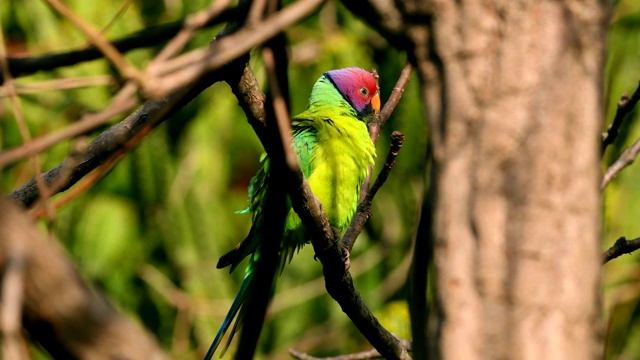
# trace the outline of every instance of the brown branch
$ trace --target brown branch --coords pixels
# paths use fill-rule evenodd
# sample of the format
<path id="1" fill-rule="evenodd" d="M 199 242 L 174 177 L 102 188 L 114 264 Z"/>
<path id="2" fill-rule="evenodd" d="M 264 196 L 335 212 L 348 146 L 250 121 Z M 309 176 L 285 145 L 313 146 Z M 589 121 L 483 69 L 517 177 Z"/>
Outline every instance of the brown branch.
<path id="1" fill-rule="evenodd" d="M 394 136 L 392 133 L 392 142 L 389 154 L 385 163 L 385 167 L 378 176 L 376 182 L 381 181 L 373 193 L 369 189 L 370 180 L 372 175 L 372 166 L 369 166 L 369 172 L 361 190 L 360 197 L 362 200 L 357 209 L 353 219 L 341 242 L 343 246 L 349 253 L 353 247 L 358 236 L 361 232 L 365 223 L 371 216 L 370 207 L 375 194 L 386 179 L 404 139 L 404 135 L 399 132 L 395 139 L 395 141 L 400 143 L 394 145 Z M 410 78 L 413 68 L 412 64 L 407 61 L 397 81 L 389 98 L 379 113 L 368 123 L 368 130 L 372 140 L 376 145 L 378 140 L 380 129 L 386 123 L 399 101 Z M 385 170 L 384 179 L 380 178 Z M 393 159 L 390 158 L 395 151 Z M 387 171 L 387 164 L 390 164 Z M 395 147 L 397 148 L 394 152 Z"/>
<path id="2" fill-rule="evenodd" d="M 165 359 L 166 357 L 155 339 L 133 321 L 121 315 L 103 298 L 91 290 L 71 263 L 57 241 L 47 237 L 38 231 L 36 224 L 32 223 L 26 214 L 20 212 L 17 207 L 0 197 L 0 267 L 3 277 L 10 268 L 8 262 L 16 256 L 14 249 L 22 246 L 24 258 L 24 274 L 23 323 L 32 338 L 36 340 L 55 358 L 79 359 L 111 359 L 118 358 L 141 359 Z"/>
<path id="3" fill-rule="evenodd" d="M 119 152 L 131 141 L 136 144 L 135 138 L 140 139 L 146 135 L 156 126 L 188 103 L 206 88 L 228 76 L 228 72 L 245 62 L 241 59 L 212 72 L 205 73 L 202 77 L 162 99 L 154 101 L 149 101 L 142 106 L 121 122 L 112 126 L 101 134 L 91 143 L 79 164 L 73 168 L 68 180 L 60 187 L 59 191 L 65 191 L 94 169 L 102 164 L 114 154 Z M 10 198 L 28 208 L 41 196 L 34 180 L 32 180 L 9 195 Z M 46 183 L 50 184 L 59 179 L 64 166 L 64 162 L 55 168 L 42 175 Z M 242 25 L 244 17 L 239 16 L 240 20 L 228 23 L 226 27 L 218 33 L 218 38 L 223 38 L 230 34 Z M 246 9 L 246 6 L 238 6 L 238 8 Z"/>
<path id="4" fill-rule="evenodd" d="M 154 84 L 154 88 L 149 90 L 151 96 L 158 97 L 199 77 L 204 72 L 213 70 L 241 56 L 249 51 L 254 47 L 270 39 L 285 29 L 313 13 L 325 0 L 308 0 L 296 2 L 288 6 L 254 26 L 242 28 L 234 34 L 217 42 L 207 49 L 198 49 L 169 60 L 160 68 L 154 69 L 154 72 L 148 72 L 149 81 Z"/>
<path id="5" fill-rule="evenodd" d="M 375 115 L 373 119 L 368 124 L 368 131 L 375 146 L 378 140 L 380 129 L 386 122 L 395 108 L 404 92 L 404 90 L 409 81 L 412 72 L 413 66 L 409 61 L 407 61 L 397 81 L 389 98 L 386 102 L 380 113 Z M 364 199 L 369 190 L 369 186 L 372 174 L 372 166 L 369 166 L 368 174 L 361 190 L 360 199 Z"/>
<path id="6" fill-rule="evenodd" d="M 377 144 L 380 128 L 383 127 L 399 102 L 410 79 L 413 68 L 413 65 L 408 61 L 407 61 L 397 81 L 389 98 L 378 115 L 374 117 L 372 121 L 368 125 L 369 132 L 374 144 Z"/>
<path id="7" fill-rule="evenodd" d="M 636 158 L 640 152 L 640 139 L 638 139 L 632 146 L 624 150 L 619 157 L 607 170 L 602 180 L 601 185 L 601 190 L 603 190 L 618 174 L 621 171 L 626 167 L 633 163 Z"/>
<path id="8" fill-rule="evenodd" d="M 5 45 L 4 35 L 0 22 L 0 62 L 1 72 L 6 80 L 4 86 L 8 94 L 15 120 L 21 136 L 23 143 L 29 143 L 31 140 L 31 134 L 26 122 L 20 101 L 15 90 L 13 78 L 10 73 L 7 60 L 7 53 Z M 50 192 L 42 176 L 41 166 L 37 156 L 33 154 L 29 158 L 35 175 L 35 182 L 40 192 L 42 197 L 46 199 L 50 196 Z M 50 207 L 45 206 L 50 223 L 53 221 L 53 214 Z"/>
<path id="9" fill-rule="evenodd" d="M 67 90 L 87 87 L 102 86 L 115 85 L 115 81 L 113 77 L 109 75 L 98 75 L 96 76 L 87 76 L 77 77 L 61 78 L 29 83 L 14 83 L 15 93 L 19 95 L 29 94 L 33 94 L 46 91 L 54 91 Z M 9 96 L 6 86 L 0 86 L 0 98 Z"/>
<path id="10" fill-rule="evenodd" d="M 372 200 L 386 180 L 394 164 L 399 151 L 401 148 L 405 137 L 403 133 L 394 130 L 391 136 L 391 145 L 385 163 L 373 185 L 359 205 L 352 221 L 344 236 L 341 241 L 341 246 L 349 252 L 351 252 L 353 246 L 365 223 L 371 216 L 371 210 Z"/>
<path id="11" fill-rule="evenodd" d="M 131 83 L 127 83 L 118 93 L 107 107 L 101 111 L 84 115 L 81 119 L 62 129 L 49 133 L 40 136 L 13 148 L 0 152 L 0 166 L 5 166 L 21 159 L 44 151 L 64 140 L 84 134 L 102 125 L 114 117 L 122 113 L 130 110 L 139 102 L 136 96 L 136 89 L 135 85 Z"/>
<path id="12" fill-rule="evenodd" d="M 261 241 L 260 250 L 260 256 L 257 262 L 253 280 L 254 284 L 248 289 L 253 292 L 247 296 L 247 300 L 244 306 L 243 323 L 238 344 L 238 349 L 234 359 L 249 359 L 253 358 L 260 334 L 263 327 L 266 311 L 271 298 L 271 294 L 276 275 L 280 266 L 279 257 L 281 242 L 287 214 L 286 205 L 286 188 L 284 180 L 286 173 L 287 163 L 285 153 L 291 146 L 289 133 L 279 125 L 284 121 L 288 123 L 288 111 L 281 90 L 280 82 L 286 87 L 287 79 L 285 74 L 276 73 L 276 65 L 273 53 L 275 49 L 265 45 L 262 53 L 271 93 L 270 99 L 274 105 L 266 108 L 267 131 L 274 141 L 270 154 L 270 168 L 267 185 L 269 190 L 266 195 L 265 206 L 269 211 L 264 212 L 264 229 L 260 230 L 271 235 Z"/>
<path id="13" fill-rule="evenodd" d="M 101 32 L 85 22 L 82 18 L 77 15 L 64 3 L 59 0 L 45 0 L 50 6 L 67 19 L 77 28 L 88 37 L 92 44 L 103 53 L 104 56 L 129 80 L 133 80 L 140 88 L 144 88 L 144 79 L 141 72 L 125 59 L 123 55 L 109 42 L 102 36 Z"/>
<path id="14" fill-rule="evenodd" d="M 640 99 L 640 81 L 638 86 L 630 98 L 627 92 L 623 94 L 617 105 L 617 110 L 613 121 L 606 133 L 603 133 L 602 142 L 602 153 L 604 154 L 606 147 L 614 142 L 625 117 L 631 112 Z"/>
<path id="15" fill-rule="evenodd" d="M 169 59 L 182 50 L 187 43 L 192 38 L 196 31 L 202 28 L 208 23 L 220 15 L 227 7 L 230 1 L 228 0 L 221 0 L 219 1 L 215 1 L 206 9 L 195 14 L 188 16 L 184 22 L 184 26 L 162 50 L 153 60 L 151 66 Z"/>
<path id="16" fill-rule="evenodd" d="M 109 21 L 105 26 L 100 29 L 100 35 L 104 35 L 113 25 L 121 19 L 128 9 L 133 2 L 133 0 L 124 0 L 120 7 L 120 8 L 116 13 Z M 87 44 L 87 46 L 91 44 L 89 41 Z"/>
<path id="17" fill-rule="evenodd" d="M 299 360 L 365 360 L 383 358 L 383 357 L 378 351 L 374 349 L 366 351 L 350 354 L 341 355 L 333 357 L 316 357 L 303 353 L 299 352 L 294 349 L 289 349 L 289 352 L 292 357 Z M 411 343 L 406 340 L 401 340 L 402 344 L 407 350 L 411 350 Z"/>
<path id="18" fill-rule="evenodd" d="M 13 243 L 9 256 L 5 261 L 4 272 L 2 282 L 2 307 L 1 311 L 2 347 L 2 354 L 4 359 L 28 359 L 25 349 L 22 345 L 21 326 L 21 322 L 24 293 L 25 262 L 24 255 L 24 244 L 19 244 Z"/>
<path id="19" fill-rule="evenodd" d="M 62 67 L 71 66 L 80 63 L 94 60 L 102 58 L 103 54 L 95 47 L 88 47 L 88 48 L 48 54 L 32 57 L 8 58 L 8 63 L 11 75 L 14 77 L 24 76 L 41 71 L 48 71 Z M 114 48 L 120 52 L 124 53 L 135 49 L 155 46 L 168 40 L 176 35 L 185 25 L 186 20 L 182 20 L 174 22 L 147 28 L 117 40 L 111 42 Z M 203 25 L 203 27 L 211 27 L 225 22 L 238 20 L 246 13 L 246 9 L 241 6 L 225 9 L 221 14 Z M 4 84 L 4 78 L 0 73 L 0 84 Z"/>
<path id="20" fill-rule="evenodd" d="M 639 249 L 640 249 L 640 238 L 628 240 L 623 236 L 616 240 L 613 246 L 606 251 L 603 255 L 603 265 L 610 261 L 624 254 L 629 254 Z"/>

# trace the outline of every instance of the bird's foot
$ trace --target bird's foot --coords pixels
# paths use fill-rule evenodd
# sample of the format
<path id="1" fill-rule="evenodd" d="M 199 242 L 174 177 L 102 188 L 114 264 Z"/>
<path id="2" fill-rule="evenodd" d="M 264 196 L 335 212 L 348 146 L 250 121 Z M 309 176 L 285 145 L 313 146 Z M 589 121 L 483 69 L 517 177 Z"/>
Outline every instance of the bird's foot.
<path id="1" fill-rule="evenodd" d="M 348 249 L 342 246 L 340 246 L 340 249 L 342 256 L 343 261 L 346 269 L 348 270 L 350 267 L 350 253 Z"/>

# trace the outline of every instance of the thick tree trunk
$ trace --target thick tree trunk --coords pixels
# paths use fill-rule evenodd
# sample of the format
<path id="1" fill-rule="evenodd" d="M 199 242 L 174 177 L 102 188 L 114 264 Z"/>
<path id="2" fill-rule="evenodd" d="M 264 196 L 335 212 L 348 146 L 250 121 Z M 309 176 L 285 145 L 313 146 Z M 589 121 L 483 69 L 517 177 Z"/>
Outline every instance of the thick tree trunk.
<path id="1" fill-rule="evenodd" d="M 432 212 L 438 315 L 435 348 L 441 359 L 595 359 L 601 356 L 599 277 L 600 271 L 599 134 L 602 117 L 602 78 L 607 8 L 604 1 L 548 1 L 514 0 L 494 1 L 463 0 L 459 1 L 434 1 L 430 9 L 433 13 L 425 56 L 418 55 L 429 115 L 434 164 L 433 182 L 435 198 Z"/>

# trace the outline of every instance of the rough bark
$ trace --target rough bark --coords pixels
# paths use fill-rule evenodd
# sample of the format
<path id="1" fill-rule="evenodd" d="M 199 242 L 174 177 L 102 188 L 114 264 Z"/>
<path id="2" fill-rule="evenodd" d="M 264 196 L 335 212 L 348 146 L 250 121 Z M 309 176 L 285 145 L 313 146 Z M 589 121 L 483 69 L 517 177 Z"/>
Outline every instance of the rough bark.
<path id="1" fill-rule="evenodd" d="M 23 324 L 32 338 L 41 344 L 54 358 L 67 359 L 166 359 L 166 356 L 153 336 L 130 319 L 122 316 L 103 298 L 91 290 L 68 259 L 57 240 L 44 236 L 29 219 L 25 214 L 21 214 L 17 207 L 0 197 L 0 274 L 5 282 L 11 271 L 20 273 L 23 281 L 14 288 L 5 288 L 2 295 L 5 302 L 11 297 L 21 299 Z"/>
<path id="2" fill-rule="evenodd" d="M 428 105 L 434 165 L 433 178 L 434 193 L 433 228 L 437 291 L 438 322 L 435 348 L 442 359 L 595 359 L 601 356 L 599 276 L 600 272 L 599 133 L 602 115 L 602 83 L 606 5 L 604 1 L 488 1 L 464 0 L 460 1 L 433 1 L 429 10 L 433 12 L 426 56 L 418 59 L 425 86 L 425 99 Z"/>

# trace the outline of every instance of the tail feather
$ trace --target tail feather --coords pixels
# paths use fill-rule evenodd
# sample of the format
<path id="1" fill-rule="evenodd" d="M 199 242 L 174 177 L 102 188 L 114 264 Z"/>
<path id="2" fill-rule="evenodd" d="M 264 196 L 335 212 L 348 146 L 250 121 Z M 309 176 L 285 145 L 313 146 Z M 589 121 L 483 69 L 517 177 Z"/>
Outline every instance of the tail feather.
<path id="1" fill-rule="evenodd" d="M 242 314 L 238 315 L 245 301 L 247 292 L 251 282 L 252 277 L 252 273 L 247 273 L 235 298 L 228 313 L 227 314 L 220 328 L 208 350 L 203 360 L 211 360 L 214 354 L 221 342 L 225 334 L 233 322 L 235 323 L 232 330 L 229 335 L 227 342 L 222 351 L 220 357 L 222 357 L 227 350 L 238 328 L 239 324 L 242 320 Z"/>

